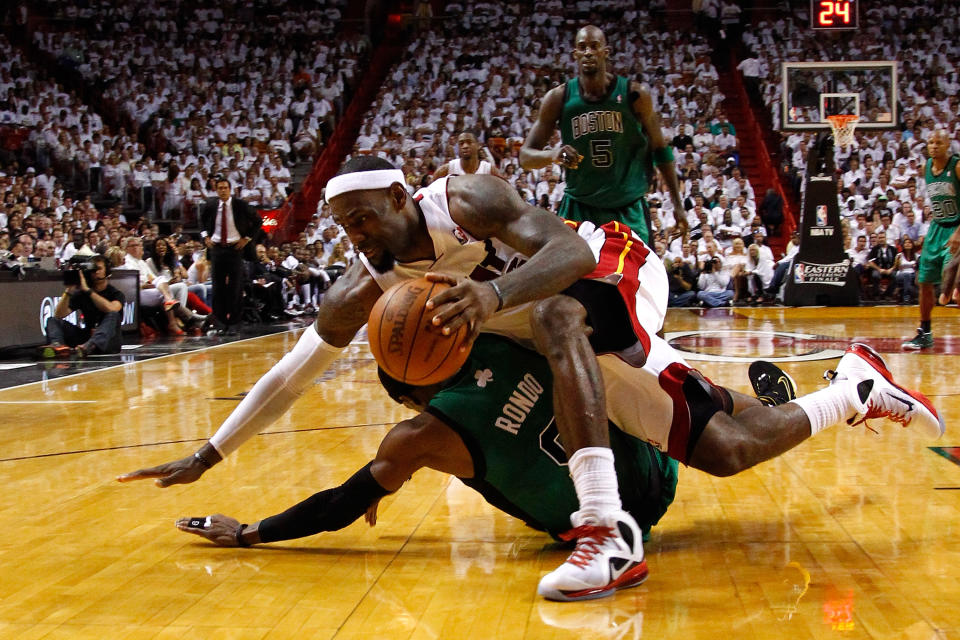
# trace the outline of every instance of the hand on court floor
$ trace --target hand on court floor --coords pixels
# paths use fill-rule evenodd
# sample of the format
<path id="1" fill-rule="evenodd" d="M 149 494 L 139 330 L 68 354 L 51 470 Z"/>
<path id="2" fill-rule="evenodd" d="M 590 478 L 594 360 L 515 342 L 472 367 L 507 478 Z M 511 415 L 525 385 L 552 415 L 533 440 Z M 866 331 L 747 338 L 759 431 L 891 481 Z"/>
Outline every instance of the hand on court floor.
<path id="1" fill-rule="evenodd" d="M 371 505 L 370 505 L 365 513 L 364 518 L 367 523 L 372 527 L 376 525 L 377 519 L 377 512 L 380 500 L 378 500 Z"/>
<path id="2" fill-rule="evenodd" d="M 188 484 L 197 481 L 207 469 L 194 455 L 185 458 L 156 466 L 142 469 L 121 475 L 116 478 L 120 482 L 126 482 L 143 479 L 154 478 L 156 486 L 163 488 L 177 484 Z"/>
<path id="3" fill-rule="evenodd" d="M 209 526 L 190 526 L 191 518 L 184 517 L 177 520 L 176 526 L 179 530 L 200 536 L 219 546 L 230 547 L 238 547 L 236 533 L 240 525 L 239 521 L 233 518 L 219 514 L 209 515 Z"/>
<path id="4" fill-rule="evenodd" d="M 468 348 L 479 334 L 481 325 L 495 312 L 499 303 L 497 295 L 489 283 L 478 282 L 464 278 L 458 282 L 456 278 L 448 275 L 436 273 L 426 273 L 426 279 L 433 282 L 444 282 L 452 286 L 440 292 L 427 301 L 426 309 L 434 311 L 432 323 L 436 326 L 442 326 L 444 334 L 452 334 L 465 324 L 469 328 L 464 346 Z"/>

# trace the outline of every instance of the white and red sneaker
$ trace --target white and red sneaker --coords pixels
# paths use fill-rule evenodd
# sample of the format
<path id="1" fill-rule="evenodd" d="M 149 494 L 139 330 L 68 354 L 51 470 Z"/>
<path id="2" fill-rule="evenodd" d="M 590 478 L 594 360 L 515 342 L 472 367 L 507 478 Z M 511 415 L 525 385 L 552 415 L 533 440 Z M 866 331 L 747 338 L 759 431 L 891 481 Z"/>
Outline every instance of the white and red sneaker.
<path id="1" fill-rule="evenodd" d="M 600 598 L 611 595 L 617 590 L 641 584 L 648 577 L 648 569 L 644 558 L 641 531 L 632 516 L 624 511 L 619 510 L 607 514 L 598 524 L 583 522 L 578 511 L 570 517 L 575 527 L 561 536 L 565 540 L 577 540 L 576 548 L 561 566 L 541 579 L 538 589 L 540 595 L 550 600 L 573 601 Z"/>
<path id="2" fill-rule="evenodd" d="M 826 373 L 832 382 L 850 379 L 857 383 L 863 405 L 858 414 L 847 421 L 851 426 L 864 425 L 868 419 L 886 418 L 905 427 L 910 426 L 917 428 L 923 433 L 933 438 L 940 438 L 945 431 L 945 423 L 927 397 L 917 391 L 906 389 L 895 382 L 882 357 L 869 346 L 861 343 L 855 343 L 846 350 L 835 371 Z M 867 388 L 862 382 L 873 380 L 872 388 Z"/>

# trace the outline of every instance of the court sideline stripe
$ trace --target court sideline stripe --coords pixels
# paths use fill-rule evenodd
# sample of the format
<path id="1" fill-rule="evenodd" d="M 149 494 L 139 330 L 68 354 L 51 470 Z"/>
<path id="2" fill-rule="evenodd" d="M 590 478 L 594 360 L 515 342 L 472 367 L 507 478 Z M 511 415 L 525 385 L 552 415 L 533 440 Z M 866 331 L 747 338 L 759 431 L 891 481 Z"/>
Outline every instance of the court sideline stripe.
<path id="1" fill-rule="evenodd" d="M 59 405 L 64 404 L 94 404 L 99 401 L 94 400 L 24 400 L 20 401 L 0 401 L 0 405 L 40 404 L 55 404 Z"/>
<path id="2" fill-rule="evenodd" d="M 166 354 L 134 361 L 135 362 L 126 362 L 114 365 L 75 373 L 47 380 L 39 380 L 9 387 L 0 388 L 0 394 L 9 390 L 17 389 L 33 385 L 54 383 L 60 380 L 67 380 L 84 375 L 106 371 L 114 368 L 158 360 L 170 357 L 186 355 L 201 352 L 207 350 L 238 344 L 248 341 L 261 339 L 266 337 L 277 336 L 292 332 L 299 331 L 307 327 L 291 329 L 285 331 L 242 339 L 216 345 L 209 345 L 188 351 Z"/>
<path id="3" fill-rule="evenodd" d="M 124 445 L 77 450 L 54 452 L 32 455 L 7 458 L 0 458 L 0 463 L 5 462 L 19 461 L 51 457 L 108 451 L 149 447 L 192 442 L 204 442 L 209 438 L 192 438 L 176 440 Z M 395 422 L 386 422 L 326 427 L 316 427 L 301 429 L 291 429 L 258 433 L 257 436 L 266 436 L 317 431 L 349 429 L 393 425 Z"/>

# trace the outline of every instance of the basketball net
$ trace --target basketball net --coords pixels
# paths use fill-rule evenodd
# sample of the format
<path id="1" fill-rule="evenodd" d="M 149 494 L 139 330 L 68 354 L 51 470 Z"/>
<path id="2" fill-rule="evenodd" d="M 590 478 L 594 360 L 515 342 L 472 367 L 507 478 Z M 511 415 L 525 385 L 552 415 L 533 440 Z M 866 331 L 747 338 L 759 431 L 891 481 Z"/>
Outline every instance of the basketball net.
<path id="1" fill-rule="evenodd" d="M 855 143 L 854 131 L 859 119 L 856 115 L 849 114 L 828 115 L 826 117 L 831 127 L 835 145 L 839 147 L 853 146 Z"/>

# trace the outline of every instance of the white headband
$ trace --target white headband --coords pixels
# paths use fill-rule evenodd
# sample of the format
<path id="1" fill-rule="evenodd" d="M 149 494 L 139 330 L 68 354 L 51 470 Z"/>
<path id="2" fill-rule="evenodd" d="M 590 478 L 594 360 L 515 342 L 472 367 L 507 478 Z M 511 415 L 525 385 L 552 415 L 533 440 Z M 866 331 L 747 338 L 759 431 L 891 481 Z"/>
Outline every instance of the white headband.
<path id="1" fill-rule="evenodd" d="M 405 185 L 405 175 L 400 169 L 381 169 L 383 170 L 361 171 L 348 173 L 336 176 L 329 180 L 326 186 L 325 198 L 328 202 L 336 196 L 353 191 L 389 188 L 395 181 Z"/>

